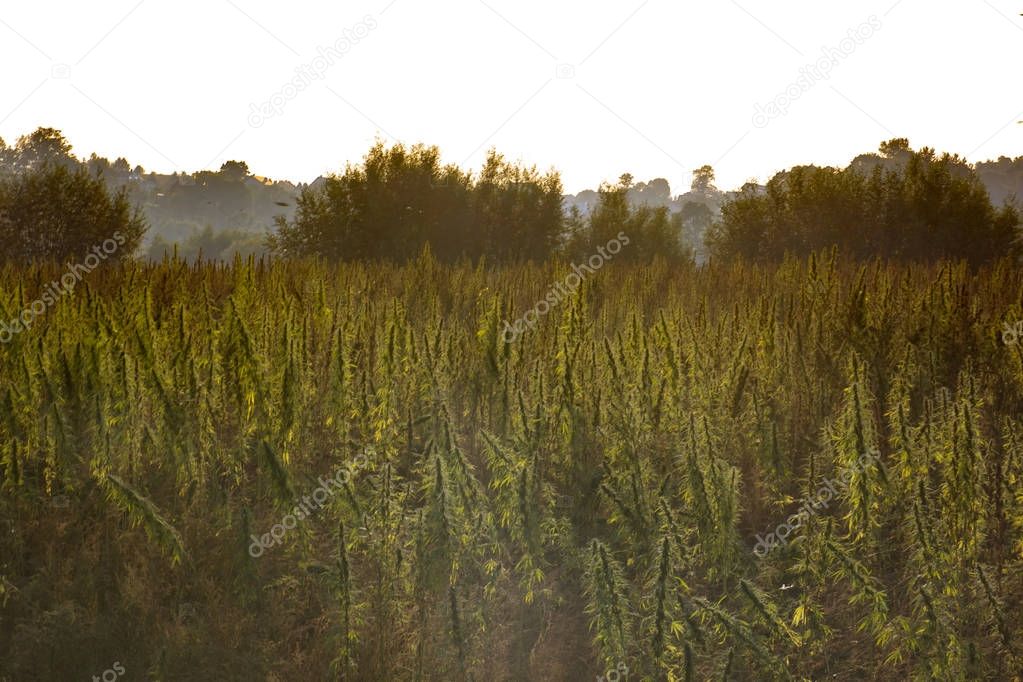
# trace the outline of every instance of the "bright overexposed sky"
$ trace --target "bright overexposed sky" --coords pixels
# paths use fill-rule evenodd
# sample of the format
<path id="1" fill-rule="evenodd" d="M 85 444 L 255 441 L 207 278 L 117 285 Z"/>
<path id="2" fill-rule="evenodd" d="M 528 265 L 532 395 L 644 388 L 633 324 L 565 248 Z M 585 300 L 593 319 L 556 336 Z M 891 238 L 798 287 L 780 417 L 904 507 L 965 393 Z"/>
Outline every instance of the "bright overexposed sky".
<path id="1" fill-rule="evenodd" d="M 622 0 L 618 2 L 531 0 L 357 0 L 342 2 L 235 0 L 110 0 L 101 3 L 7 0 L 0 4 L 0 136 L 9 144 L 42 124 L 63 130 L 78 155 L 122 156 L 158 173 L 216 168 L 227 159 L 245 160 L 255 174 L 306 182 L 361 158 L 375 138 L 437 144 L 447 161 L 478 169 L 488 147 L 541 168 L 557 167 L 569 192 L 577 192 L 630 171 L 639 181 L 665 176 L 676 194 L 687 189 L 693 167 L 714 165 L 720 188 L 732 188 L 799 163 L 842 165 L 891 136 L 963 155 L 972 161 L 1023 154 L 1023 100 L 1018 73 L 1023 60 L 1023 4 L 1006 0 L 865 0 L 861 2 Z M 788 90 L 793 95 L 784 110 L 753 117 Z M 316 55 L 342 38 L 331 65 Z M 301 90 L 284 87 L 298 77 L 310 83 Z M 260 103 L 277 102 L 268 116 Z"/>

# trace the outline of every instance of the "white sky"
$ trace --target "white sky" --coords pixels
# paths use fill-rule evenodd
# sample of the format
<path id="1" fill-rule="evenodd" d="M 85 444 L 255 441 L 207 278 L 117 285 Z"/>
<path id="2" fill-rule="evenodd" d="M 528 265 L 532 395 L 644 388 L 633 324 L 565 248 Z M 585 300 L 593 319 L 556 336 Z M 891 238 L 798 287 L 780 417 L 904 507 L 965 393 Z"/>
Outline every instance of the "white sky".
<path id="1" fill-rule="evenodd" d="M 446 161 L 478 169 L 487 148 L 494 146 L 511 158 L 561 170 L 566 190 L 574 193 L 629 171 L 639 180 L 665 176 L 676 194 L 687 189 L 692 169 L 708 162 L 716 167 L 719 187 L 732 188 L 799 163 L 840 164 L 894 136 L 910 137 L 911 144 L 961 153 L 972 161 L 1023 154 L 1023 105 L 1019 70 L 1023 60 L 1023 5 L 1006 0 L 867 0 L 855 3 L 750 0 L 578 2 L 526 0 L 360 0 L 340 2 L 233 0 L 112 0 L 101 3 L 7 0 L 0 5 L 0 136 L 9 143 L 42 124 L 62 129 L 80 157 L 94 152 L 164 172 L 217 168 L 226 159 L 244 159 L 257 174 L 306 182 L 361 158 L 376 136 L 439 145 Z M 318 47 L 332 44 L 371 14 L 376 26 L 334 65 L 257 129 L 249 125 L 250 104 L 268 101 L 304 65 L 311 65 Z M 798 79 L 801 70 L 873 15 L 881 27 L 792 103 L 786 112 L 759 129 L 752 124 L 756 104 L 765 105 Z"/>

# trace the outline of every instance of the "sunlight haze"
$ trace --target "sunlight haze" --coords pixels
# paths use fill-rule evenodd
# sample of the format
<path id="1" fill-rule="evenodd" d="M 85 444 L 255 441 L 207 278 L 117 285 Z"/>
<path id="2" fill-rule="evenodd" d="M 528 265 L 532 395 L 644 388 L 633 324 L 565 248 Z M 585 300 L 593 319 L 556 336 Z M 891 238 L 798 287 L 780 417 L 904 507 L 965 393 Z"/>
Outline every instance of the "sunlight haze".
<path id="1" fill-rule="evenodd" d="M 560 170 L 567 193 L 593 188 L 628 171 L 638 179 L 668 178 L 674 194 L 687 189 L 692 168 L 712 163 L 721 188 L 739 187 L 753 172 L 761 183 L 783 168 L 802 163 L 845 165 L 853 156 L 897 135 L 977 161 L 1023 153 L 1023 102 L 1010 72 L 1023 58 L 1023 20 L 1015 4 L 1002 0 L 965 3 L 881 0 L 860 3 L 758 2 L 677 3 L 660 0 L 605 3 L 461 0 L 427 4 L 404 0 L 344 3 L 120 0 L 96 5 L 68 2 L 8 3 L 0 14 L 0 54 L 8 81 L 0 98 L 0 136 L 10 144 L 39 125 L 57 127 L 71 140 L 78 155 L 122 156 L 157 173 L 218 168 L 224 160 L 242 159 L 259 175 L 305 182 L 359 160 L 375 138 L 439 145 L 445 160 L 478 170 L 489 146 L 516 160 Z M 311 74 L 318 52 L 348 35 L 347 50 L 257 127 L 250 125 L 252 107 L 268 101 L 304 70 Z M 873 23 L 870 36 L 833 62 L 829 78 L 798 86 L 801 71 L 862 26 Z M 799 94 L 783 113 L 755 127 L 754 114 L 796 83 Z"/>

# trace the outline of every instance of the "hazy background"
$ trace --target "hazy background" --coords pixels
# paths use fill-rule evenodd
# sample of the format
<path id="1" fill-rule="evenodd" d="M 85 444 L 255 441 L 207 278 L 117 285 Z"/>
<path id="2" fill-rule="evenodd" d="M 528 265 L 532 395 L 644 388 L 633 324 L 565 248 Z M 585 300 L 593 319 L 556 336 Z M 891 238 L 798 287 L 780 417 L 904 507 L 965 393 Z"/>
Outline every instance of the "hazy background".
<path id="1" fill-rule="evenodd" d="M 457 0 L 427 4 L 408 0 L 342 3 L 119 0 L 98 5 L 69 2 L 6 3 L 0 11 L 0 55 L 6 83 L 0 94 L 0 136 L 9 142 L 43 124 L 63 130 L 79 155 L 121 156 L 156 173 L 218 168 L 225 159 L 244 159 L 255 174 L 306 183 L 363 155 L 375 137 L 440 145 L 447 160 L 478 169 L 488 146 L 542 167 L 558 167 L 567 193 L 593 187 L 628 170 L 638 178 L 665 177 L 679 192 L 689 185 L 689 171 L 705 163 L 715 166 L 719 187 L 732 188 L 798 163 L 839 164 L 893 136 L 965 155 L 972 161 L 1023 154 L 1023 103 L 1014 71 L 1023 59 L 1023 18 L 1016 3 L 1000 0 L 961 3 L 912 0 L 851 3 L 792 2 L 682 3 L 657 0 L 610 3 Z M 247 123 L 251 104 L 266 101 L 315 55 L 371 14 L 377 26 L 311 86 L 286 103 L 283 113 L 254 128 Z M 766 104 L 798 78 L 801 70 L 874 14 L 881 28 L 764 129 L 752 126 L 755 104 Z"/>

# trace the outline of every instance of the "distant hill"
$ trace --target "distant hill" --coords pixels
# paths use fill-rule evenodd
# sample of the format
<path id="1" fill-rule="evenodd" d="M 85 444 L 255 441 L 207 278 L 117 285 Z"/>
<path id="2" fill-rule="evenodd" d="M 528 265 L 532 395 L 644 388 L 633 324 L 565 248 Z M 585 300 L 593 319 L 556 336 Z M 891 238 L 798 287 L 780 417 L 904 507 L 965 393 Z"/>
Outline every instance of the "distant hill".
<path id="1" fill-rule="evenodd" d="M 262 241 L 273 226 L 276 216 L 292 217 L 298 197 L 303 187 L 287 181 L 277 181 L 250 174 L 245 162 L 229 161 L 218 172 L 204 171 L 166 175 L 143 172 L 141 168 L 126 172 L 105 163 L 105 159 L 93 157 L 87 163 L 91 171 L 103 177 L 112 188 L 124 187 L 132 201 L 141 206 L 151 227 L 142 252 L 154 258 L 160 258 L 164 250 L 172 250 L 174 244 L 178 244 L 183 255 L 192 255 L 201 250 L 205 256 L 230 258 L 235 250 L 245 254 L 263 252 Z"/>

